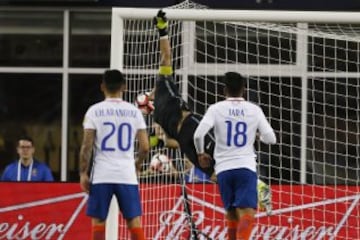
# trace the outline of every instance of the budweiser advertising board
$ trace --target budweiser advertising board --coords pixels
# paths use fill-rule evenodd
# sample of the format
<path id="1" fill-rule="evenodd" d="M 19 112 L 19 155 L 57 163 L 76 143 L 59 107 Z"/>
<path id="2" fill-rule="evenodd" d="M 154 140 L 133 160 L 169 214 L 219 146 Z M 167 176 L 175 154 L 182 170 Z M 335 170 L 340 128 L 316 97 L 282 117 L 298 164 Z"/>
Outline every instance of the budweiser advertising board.
<path id="1" fill-rule="evenodd" d="M 286 240 L 305 239 L 319 240 L 324 239 L 360 239 L 360 188 L 355 186 L 315 186 L 311 185 L 288 186 L 272 186 L 274 207 L 273 215 L 269 217 L 264 213 L 257 213 L 257 225 L 254 226 L 252 239 Z M 74 183 L 0 183 L 1 194 L 0 203 L 0 239 L 53 239 L 86 240 L 90 239 L 90 220 L 85 214 L 87 195 L 81 192 L 78 184 Z M 181 193 L 181 188 L 177 185 L 155 185 L 145 184 L 141 186 L 144 215 L 142 219 L 148 239 L 188 239 L 189 234 L 188 219 L 184 211 L 184 203 Z M 191 208 L 194 226 L 201 232 L 200 239 L 226 239 L 226 227 L 224 221 L 224 213 L 216 186 L 212 184 L 205 185 L 187 185 L 188 199 L 192 201 Z M 119 227 L 120 239 L 127 239 L 127 231 L 123 227 Z M 120 225 L 124 226 L 122 220 Z"/>

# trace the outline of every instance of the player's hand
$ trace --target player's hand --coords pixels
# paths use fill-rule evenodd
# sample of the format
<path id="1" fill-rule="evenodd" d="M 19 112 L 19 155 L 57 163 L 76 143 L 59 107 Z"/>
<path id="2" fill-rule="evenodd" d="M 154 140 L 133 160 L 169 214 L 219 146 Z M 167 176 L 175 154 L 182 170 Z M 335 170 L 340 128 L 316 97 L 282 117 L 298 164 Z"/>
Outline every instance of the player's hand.
<path id="1" fill-rule="evenodd" d="M 167 29 L 168 27 L 168 21 L 166 15 L 166 14 L 163 10 L 159 10 L 157 14 L 153 19 L 153 24 L 155 25 L 159 32 L 160 35 L 161 36 L 159 37 L 168 35 Z"/>
<path id="2" fill-rule="evenodd" d="M 212 159 L 210 155 L 205 153 L 201 153 L 199 154 L 198 155 L 198 159 L 199 165 L 203 168 L 207 168 L 211 166 L 211 161 Z"/>
<path id="3" fill-rule="evenodd" d="M 135 166 L 137 173 L 140 173 L 142 168 L 142 161 L 136 160 L 135 162 Z"/>
<path id="4" fill-rule="evenodd" d="M 81 173 L 83 174 L 80 174 L 80 184 L 81 188 L 84 192 L 89 193 L 90 184 L 89 180 L 89 176 L 85 173 Z"/>

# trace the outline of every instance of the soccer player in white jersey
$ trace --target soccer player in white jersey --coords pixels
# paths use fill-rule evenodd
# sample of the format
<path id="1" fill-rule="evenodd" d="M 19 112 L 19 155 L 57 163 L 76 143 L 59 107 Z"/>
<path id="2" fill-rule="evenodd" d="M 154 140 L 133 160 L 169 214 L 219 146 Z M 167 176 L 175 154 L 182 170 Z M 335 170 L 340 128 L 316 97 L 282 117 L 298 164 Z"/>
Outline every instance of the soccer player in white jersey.
<path id="1" fill-rule="evenodd" d="M 256 161 L 256 155 L 254 151 L 254 142 L 259 131 L 261 141 L 268 144 L 276 144 L 276 137 L 274 131 L 270 125 L 260 107 L 247 101 L 242 97 L 245 86 L 245 80 L 240 74 L 232 72 L 227 72 L 224 79 L 226 99 L 210 106 L 196 130 L 194 136 L 194 141 L 200 163 L 203 167 L 207 166 L 210 162 L 211 157 L 204 152 L 204 136 L 210 129 L 214 128 L 215 142 L 214 158 L 215 160 L 215 169 L 221 197 L 226 211 L 226 216 L 228 223 L 228 240 L 236 239 L 249 240 L 254 222 L 255 209 L 257 208 L 257 184 Z"/>
<path id="2" fill-rule="evenodd" d="M 114 194 L 117 198 L 119 206 L 123 216 L 126 220 L 127 224 L 132 240 L 141 240 L 145 239 L 144 233 L 141 225 L 140 218 L 142 213 L 136 171 L 139 171 L 142 163 L 147 156 L 149 151 L 149 145 L 145 122 L 142 114 L 138 108 L 122 99 L 125 88 L 125 80 L 119 70 L 106 70 L 101 84 L 101 88 L 105 96 L 105 100 L 91 106 L 86 113 L 83 124 L 84 130 L 84 134 L 80 154 L 80 183 L 83 190 L 89 193 L 89 197 L 87 211 L 87 215 L 92 217 L 92 240 L 105 240 L 105 222 L 109 209 L 110 202 Z M 134 159 L 135 138 L 138 139 L 139 146 L 137 160 Z M 93 163 L 91 170 L 89 163 L 92 156 Z M 90 179 L 88 174 L 90 171 Z"/>

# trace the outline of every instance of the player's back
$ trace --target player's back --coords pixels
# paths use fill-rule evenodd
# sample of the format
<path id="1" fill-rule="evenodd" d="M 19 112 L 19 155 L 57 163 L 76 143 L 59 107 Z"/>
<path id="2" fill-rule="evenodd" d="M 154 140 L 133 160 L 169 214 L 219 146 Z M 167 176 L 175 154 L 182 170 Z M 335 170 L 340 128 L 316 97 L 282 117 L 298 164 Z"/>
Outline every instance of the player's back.
<path id="1" fill-rule="evenodd" d="M 84 124 L 84 128 L 95 129 L 96 134 L 93 159 L 94 161 L 92 172 L 93 183 L 99 182 L 122 183 L 137 183 L 135 172 L 134 143 L 137 131 L 146 128 L 142 114 L 134 105 L 120 99 L 107 99 L 90 107 L 85 117 Z"/>
<path id="2" fill-rule="evenodd" d="M 214 130 L 216 141 L 214 156 L 216 160 L 215 168 L 217 173 L 220 171 L 231 169 L 244 167 L 254 171 L 256 171 L 256 155 L 254 149 L 254 142 L 256 138 L 257 129 L 263 134 L 273 131 L 266 119 L 260 107 L 250 102 L 246 101 L 242 98 L 229 98 L 211 106 L 207 111 L 212 113 L 208 116 L 213 116 Z"/>

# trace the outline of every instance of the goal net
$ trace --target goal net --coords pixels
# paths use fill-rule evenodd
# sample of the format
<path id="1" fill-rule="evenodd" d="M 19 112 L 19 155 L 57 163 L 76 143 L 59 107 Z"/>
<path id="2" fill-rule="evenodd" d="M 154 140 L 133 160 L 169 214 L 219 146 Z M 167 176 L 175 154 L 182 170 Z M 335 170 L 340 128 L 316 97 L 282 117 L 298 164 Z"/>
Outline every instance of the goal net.
<path id="1" fill-rule="evenodd" d="M 186 1 L 165 10 L 170 21 L 170 33 L 175 79 L 183 97 L 195 112 L 202 115 L 211 104 L 224 99 L 222 77 L 226 71 L 236 71 L 247 77 L 246 99 L 261 106 L 276 132 L 278 143 L 272 146 L 256 143 L 259 178 L 271 186 L 273 198 L 273 211 L 271 217 L 260 211 L 256 216 L 257 220 L 251 239 L 360 239 L 360 91 L 360 17 L 354 13 L 253 11 L 209 10 L 205 6 Z M 141 176 L 141 195 L 144 213 L 142 221 L 148 239 L 226 239 L 224 213 L 216 184 L 210 180 L 203 180 L 195 175 L 187 161 L 182 158 L 179 151 L 156 146 L 152 149 L 151 156 L 144 166 Z M 158 35 L 152 24 L 152 18 L 158 9 L 131 9 L 113 8 L 112 24 L 111 67 L 122 70 L 126 74 L 128 87 L 127 100 L 134 102 L 136 95 L 150 90 L 154 87 L 160 60 Z M 148 170 L 151 157 L 159 152 L 168 156 L 172 165 L 170 171 L 154 172 Z M 128 239 L 126 225 L 120 216 L 117 237 L 107 239 Z M 153 131 L 153 118 L 149 114 L 146 118 L 149 128 L 149 133 Z"/>

